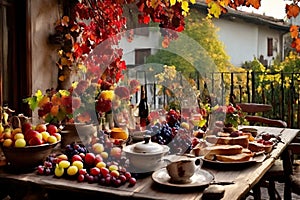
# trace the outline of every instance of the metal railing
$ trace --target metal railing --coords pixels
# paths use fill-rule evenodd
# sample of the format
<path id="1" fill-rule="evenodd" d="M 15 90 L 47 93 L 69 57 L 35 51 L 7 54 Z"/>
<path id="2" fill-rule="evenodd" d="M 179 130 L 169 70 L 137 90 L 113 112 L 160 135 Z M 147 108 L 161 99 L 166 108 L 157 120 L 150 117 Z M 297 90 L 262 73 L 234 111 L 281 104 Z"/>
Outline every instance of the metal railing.
<path id="1" fill-rule="evenodd" d="M 278 72 L 274 73 L 262 72 L 251 72 L 216 72 L 204 74 L 199 74 L 189 77 L 197 77 L 193 79 L 199 92 L 200 90 L 200 96 L 208 91 L 211 100 L 211 104 L 225 105 L 232 101 L 241 102 L 263 103 L 272 105 L 272 111 L 268 113 L 264 113 L 264 116 L 275 119 L 285 120 L 290 128 L 300 128 L 300 72 Z M 145 81 L 146 86 L 148 93 L 148 101 L 154 109 L 160 106 L 164 106 L 168 103 L 169 99 L 168 95 L 164 94 L 160 96 L 157 95 L 157 83 L 154 81 Z M 138 103 L 139 100 L 137 96 L 134 103 Z"/>

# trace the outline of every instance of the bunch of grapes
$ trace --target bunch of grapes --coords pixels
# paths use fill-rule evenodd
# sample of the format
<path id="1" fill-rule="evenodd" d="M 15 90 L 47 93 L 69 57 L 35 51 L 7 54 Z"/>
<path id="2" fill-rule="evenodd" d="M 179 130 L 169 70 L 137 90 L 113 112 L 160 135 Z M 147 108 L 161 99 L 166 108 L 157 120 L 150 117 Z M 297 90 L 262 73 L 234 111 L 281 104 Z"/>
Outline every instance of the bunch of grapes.
<path id="1" fill-rule="evenodd" d="M 159 144 L 167 144 L 172 141 L 173 137 L 174 137 L 175 131 L 173 133 L 173 128 L 168 125 L 168 123 L 156 123 L 156 124 L 152 126 L 147 130 L 146 134 L 151 135 L 151 141 L 156 142 Z"/>
<path id="2" fill-rule="evenodd" d="M 166 117 L 166 121 L 170 127 L 176 127 L 180 126 L 181 118 L 181 116 L 179 112 L 175 110 L 171 109 L 170 109 L 167 114 Z"/>
<path id="3" fill-rule="evenodd" d="M 166 121 L 161 123 L 157 123 L 154 125 L 149 127 L 146 134 L 151 135 L 151 141 L 156 142 L 163 145 L 168 145 L 170 148 L 170 152 L 171 154 L 188 152 L 191 150 L 192 146 L 192 139 L 190 131 L 180 126 L 181 122 L 180 124 L 181 117 L 180 113 L 176 111 L 171 109 L 167 114 L 166 119 Z"/>
<path id="4" fill-rule="evenodd" d="M 40 175 L 50 175 L 54 173 L 54 169 L 56 164 L 55 161 L 56 154 L 51 154 L 47 156 L 45 161 L 44 161 L 43 165 L 39 165 L 37 168 L 37 173 Z"/>
<path id="5" fill-rule="evenodd" d="M 96 153 L 93 149 L 93 144 L 98 143 L 103 144 L 104 150 L 103 148 L 103 152 L 107 152 L 108 153 L 108 157 L 107 158 L 103 158 L 105 162 L 115 162 L 119 164 L 121 166 L 125 168 L 127 168 L 128 167 L 127 160 L 125 157 L 121 156 L 121 148 L 119 144 L 117 143 L 120 141 L 116 140 L 114 142 L 109 139 L 109 132 L 108 134 L 107 130 L 98 130 L 97 133 L 98 134 L 94 137 L 92 137 L 92 141 L 88 144 L 87 143 L 86 147 L 89 152 L 93 152 Z"/>
<path id="6" fill-rule="evenodd" d="M 100 185 L 106 186 L 121 187 L 119 186 L 126 184 L 124 183 L 129 183 L 129 186 L 134 186 L 136 183 L 136 178 L 128 171 L 124 168 L 119 167 L 117 164 L 113 164 L 107 163 L 107 167 L 103 167 L 99 170 L 95 167 L 93 168 L 88 172 L 81 171 L 78 177 L 77 176 L 77 181 L 80 182 L 97 183 Z"/>
<path id="7" fill-rule="evenodd" d="M 63 153 L 67 155 L 68 158 L 72 158 L 73 155 L 76 155 L 81 153 L 85 154 L 89 151 L 88 150 L 83 144 L 73 142 L 73 143 L 66 145 Z"/>

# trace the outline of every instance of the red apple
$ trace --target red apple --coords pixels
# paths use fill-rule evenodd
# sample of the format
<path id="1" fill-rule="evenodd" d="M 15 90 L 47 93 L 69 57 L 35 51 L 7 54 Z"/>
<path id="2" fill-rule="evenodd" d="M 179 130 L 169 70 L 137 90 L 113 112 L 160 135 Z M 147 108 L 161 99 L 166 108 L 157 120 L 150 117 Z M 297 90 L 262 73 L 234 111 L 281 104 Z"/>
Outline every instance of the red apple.
<path id="1" fill-rule="evenodd" d="M 122 153 L 122 149 L 119 147 L 113 147 L 112 149 L 111 147 L 110 155 L 116 158 L 120 158 Z"/>
<path id="2" fill-rule="evenodd" d="M 30 129 L 26 131 L 24 137 L 26 141 L 28 141 L 32 138 L 35 137 L 40 138 L 39 134 L 41 134 L 37 131 L 32 129 Z"/>
<path id="3" fill-rule="evenodd" d="M 84 161 L 85 157 L 85 153 L 79 153 L 79 155 Z"/>
<path id="4" fill-rule="evenodd" d="M 47 128 L 46 124 L 38 124 L 37 126 L 36 124 L 35 130 L 41 133 L 42 132 L 46 131 L 47 129 Z"/>
<path id="5" fill-rule="evenodd" d="M 32 124 L 29 122 L 25 122 L 23 123 L 21 129 L 22 127 L 22 132 L 25 133 L 29 130 L 32 129 Z"/>
<path id="6" fill-rule="evenodd" d="M 84 160 L 86 164 L 92 166 L 90 165 L 94 165 L 95 161 L 95 154 L 90 152 L 88 153 L 86 153 L 85 158 Z"/>
<path id="7" fill-rule="evenodd" d="M 92 167 L 90 170 L 90 174 L 94 176 L 96 176 L 100 174 L 100 169 L 96 167 Z"/>
<path id="8" fill-rule="evenodd" d="M 28 142 L 30 146 L 40 145 L 43 144 L 43 140 L 37 137 L 33 137 L 28 141 L 30 142 Z"/>
<path id="9" fill-rule="evenodd" d="M 100 154 L 96 154 L 95 157 L 94 165 L 95 163 L 95 166 L 98 162 L 102 162 L 103 160 L 102 156 Z"/>
<path id="10" fill-rule="evenodd" d="M 83 169 L 79 169 L 78 173 L 83 175 L 87 174 L 87 171 L 84 167 Z"/>
<path id="11" fill-rule="evenodd" d="M 51 134 L 57 138 L 57 141 L 60 141 L 61 139 L 61 134 L 57 132 L 55 133 Z"/>
<path id="12" fill-rule="evenodd" d="M 77 155 L 73 155 L 72 158 L 72 163 L 75 161 L 79 161 L 83 162 L 83 159 L 80 155 L 76 154 Z"/>
<path id="13" fill-rule="evenodd" d="M 103 177 L 106 177 L 108 173 L 109 174 L 110 173 L 109 169 L 105 167 L 101 167 L 103 168 L 100 168 L 101 173 Z"/>
<path id="14" fill-rule="evenodd" d="M 52 124 L 48 124 L 47 128 L 47 132 L 49 132 L 51 136 L 52 134 L 53 136 L 53 134 L 58 132 L 58 128 L 54 125 Z"/>
<path id="15" fill-rule="evenodd" d="M 56 162 L 54 162 L 58 164 L 60 161 L 64 160 L 68 160 L 68 158 L 66 154 L 61 154 L 55 157 L 56 161 L 55 159 Z"/>

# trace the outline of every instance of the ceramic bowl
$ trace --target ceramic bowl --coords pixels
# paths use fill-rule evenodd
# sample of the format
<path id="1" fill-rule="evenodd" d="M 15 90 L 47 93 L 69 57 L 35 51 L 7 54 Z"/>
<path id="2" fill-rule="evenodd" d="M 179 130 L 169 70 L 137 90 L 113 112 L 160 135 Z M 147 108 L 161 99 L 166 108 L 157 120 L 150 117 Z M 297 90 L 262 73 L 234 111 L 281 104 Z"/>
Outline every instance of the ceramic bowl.
<path id="1" fill-rule="evenodd" d="M 128 158 L 131 167 L 130 168 L 131 171 L 137 173 L 143 173 L 152 172 L 154 171 L 162 165 L 163 159 L 162 161 L 163 157 L 164 156 L 168 153 L 170 148 L 169 147 L 165 145 L 161 145 L 157 143 L 151 142 L 150 138 L 146 138 L 145 141 L 134 143 L 136 144 L 129 145 L 124 147 L 123 150 L 125 152 L 126 158 Z"/>
<path id="2" fill-rule="evenodd" d="M 59 140 L 58 142 L 50 144 L 49 143 L 40 145 L 33 146 L 19 147 L 5 147 L 1 145 L 2 150 L 4 154 L 7 164 L 8 168 L 14 171 L 27 171 L 34 170 L 39 164 L 43 164 L 43 162 L 47 157 L 47 156 L 51 154 L 56 146 L 61 142 Z"/>

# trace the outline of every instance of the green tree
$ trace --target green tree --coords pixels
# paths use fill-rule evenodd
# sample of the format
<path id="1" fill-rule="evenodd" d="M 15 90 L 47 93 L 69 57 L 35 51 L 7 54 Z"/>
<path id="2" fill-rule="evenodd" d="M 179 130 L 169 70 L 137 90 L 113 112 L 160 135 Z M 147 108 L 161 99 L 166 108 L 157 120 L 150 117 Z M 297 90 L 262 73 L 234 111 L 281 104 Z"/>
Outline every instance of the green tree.
<path id="1" fill-rule="evenodd" d="M 192 8 L 189 16 L 185 20 L 185 30 L 183 31 L 184 37 L 181 37 L 176 40 L 171 42 L 168 48 L 159 50 L 156 54 L 148 57 L 146 63 L 159 63 L 171 66 L 172 65 L 176 66 L 177 70 L 182 72 L 184 76 L 190 77 L 194 75 L 196 70 L 202 72 L 223 71 L 227 71 L 233 68 L 233 67 L 229 60 L 230 58 L 225 51 L 224 45 L 218 38 L 217 31 L 219 30 L 214 25 L 211 20 L 206 18 L 203 14 L 196 9 Z M 186 42 L 186 38 L 190 38 L 201 48 L 195 48 L 195 43 Z M 189 52 L 181 55 L 182 51 Z"/>
<path id="2" fill-rule="evenodd" d="M 170 42 L 168 48 L 159 50 L 156 54 L 149 56 L 146 61 L 149 65 L 152 63 L 152 67 L 156 73 L 160 73 L 162 69 L 159 65 L 154 65 L 154 63 L 158 63 L 170 66 L 175 66 L 177 71 L 181 72 L 183 76 L 187 79 L 191 78 L 196 79 L 199 71 L 200 77 L 199 75 L 200 80 L 199 89 L 202 94 L 206 91 L 204 85 L 208 87 L 210 94 L 220 98 L 221 94 L 221 80 L 223 82 L 226 89 L 224 96 L 226 97 L 225 101 L 228 103 L 230 90 L 230 73 L 224 73 L 224 79 L 222 80 L 219 73 L 214 73 L 214 81 L 213 83 L 211 73 L 218 72 L 245 71 L 244 69 L 233 66 L 230 62 L 230 58 L 226 52 L 223 44 L 218 37 L 218 28 L 213 23 L 211 19 L 209 19 L 203 14 L 195 8 L 191 8 L 190 15 L 185 18 L 185 29 L 180 37 L 174 41 Z M 234 83 L 245 84 L 242 80 L 246 80 L 240 76 L 245 76 L 245 74 L 239 74 L 234 77 Z"/>

